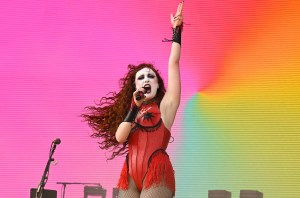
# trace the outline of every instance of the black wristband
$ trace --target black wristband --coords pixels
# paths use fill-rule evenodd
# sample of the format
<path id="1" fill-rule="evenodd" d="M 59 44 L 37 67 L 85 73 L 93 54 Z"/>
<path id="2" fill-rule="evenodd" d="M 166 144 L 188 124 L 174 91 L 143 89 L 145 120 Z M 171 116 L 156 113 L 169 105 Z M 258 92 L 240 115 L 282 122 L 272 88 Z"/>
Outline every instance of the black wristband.
<path id="1" fill-rule="evenodd" d="M 181 46 L 181 27 L 176 26 L 178 27 L 174 28 L 173 29 L 173 34 L 172 41 L 180 44 Z"/>
<path id="2" fill-rule="evenodd" d="M 130 111 L 128 113 L 125 119 L 124 118 L 124 122 L 133 122 L 137 115 L 139 109 L 138 106 L 134 105 Z"/>

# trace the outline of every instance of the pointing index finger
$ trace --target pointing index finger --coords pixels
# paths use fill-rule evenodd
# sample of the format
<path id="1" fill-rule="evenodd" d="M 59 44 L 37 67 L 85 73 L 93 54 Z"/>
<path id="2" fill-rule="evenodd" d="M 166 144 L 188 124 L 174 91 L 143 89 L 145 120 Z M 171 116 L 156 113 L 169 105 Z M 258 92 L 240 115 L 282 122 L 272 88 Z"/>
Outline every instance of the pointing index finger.
<path id="1" fill-rule="evenodd" d="M 183 0 L 180 4 L 179 11 L 181 13 L 182 13 L 184 1 Z"/>

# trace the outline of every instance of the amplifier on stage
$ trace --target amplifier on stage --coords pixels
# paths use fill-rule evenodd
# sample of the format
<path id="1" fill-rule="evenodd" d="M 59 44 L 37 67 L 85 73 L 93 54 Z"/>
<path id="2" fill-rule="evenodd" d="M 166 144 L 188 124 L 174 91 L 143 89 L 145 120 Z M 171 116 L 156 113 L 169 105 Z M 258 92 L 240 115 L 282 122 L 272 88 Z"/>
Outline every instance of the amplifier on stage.
<path id="1" fill-rule="evenodd" d="M 260 191 L 250 190 L 240 190 L 240 198 L 263 198 L 263 193 L 259 192 Z"/>
<path id="2" fill-rule="evenodd" d="M 41 197 L 46 198 L 57 198 L 57 192 L 56 190 L 52 190 L 44 189 L 43 192 L 43 196 Z M 30 191 L 30 198 L 36 198 L 36 193 L 37 189 L 35 188 L 31 188 Z"/>
<path id="3" fill-rule="evenodd" d="M 231 192 L 224 190 L 209 190 L 208 193 L 208 198 L 231 198 Z"/>
<path id="4" fill-rule="evenodd" d="M 102 198 L 106 198 L 106 189 L 105 189 L 100 186 L 85 186 L 84 189 L 84 198 L 88 198 L 89 195 L 94 196 L 101 196 Z"/>

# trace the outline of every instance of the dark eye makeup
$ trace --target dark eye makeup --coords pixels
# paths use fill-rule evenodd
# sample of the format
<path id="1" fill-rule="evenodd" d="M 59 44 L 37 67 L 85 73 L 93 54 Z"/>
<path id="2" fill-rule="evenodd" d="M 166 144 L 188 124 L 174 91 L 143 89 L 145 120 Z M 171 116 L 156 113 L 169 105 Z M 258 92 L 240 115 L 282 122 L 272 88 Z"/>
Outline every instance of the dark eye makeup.
<path id="1" fill-rule="evenodd" d="M 147 74 L 147 77 L 153 79 L 155 78 L 155 75 L 151 74 Z M 145 77 L 144 73 L 143 75 L 139 76 L 137 79 L 139 80 L 143 80 Z"/>
<path id="2" fill-rule="evenodd" d="M 155 75 L 151 74 L 148 74 L 148 78 L 155 78 Z"/>
<path id="3" fill-rule="evenodd" d="M 138 80 L 143 80 L 144 79 L 144 75 L 142 75 L 138 77 Z"/>

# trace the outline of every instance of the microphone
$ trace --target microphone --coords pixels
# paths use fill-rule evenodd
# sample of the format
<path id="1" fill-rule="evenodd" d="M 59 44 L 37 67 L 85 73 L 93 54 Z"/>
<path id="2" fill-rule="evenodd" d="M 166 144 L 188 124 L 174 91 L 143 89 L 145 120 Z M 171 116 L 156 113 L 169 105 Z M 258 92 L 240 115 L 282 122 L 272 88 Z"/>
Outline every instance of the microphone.
<path id="1" fill-rule="evenodd" d="M 145 90 L 145 92 L 139 91 L 137 92 L 136 99 L 138 102 L 140 100 L 145 96 L 143 95 L 152 89 L 148 86 L 147 87 L 143 87 Z"/>
<path id="2" fill-rule="evenodd" d="M 53 140 L 52 144 L 53 143 L 56 145 L 60 144 L 61 142 L 60 138 L 58 138 L 54 140 Z"/>

